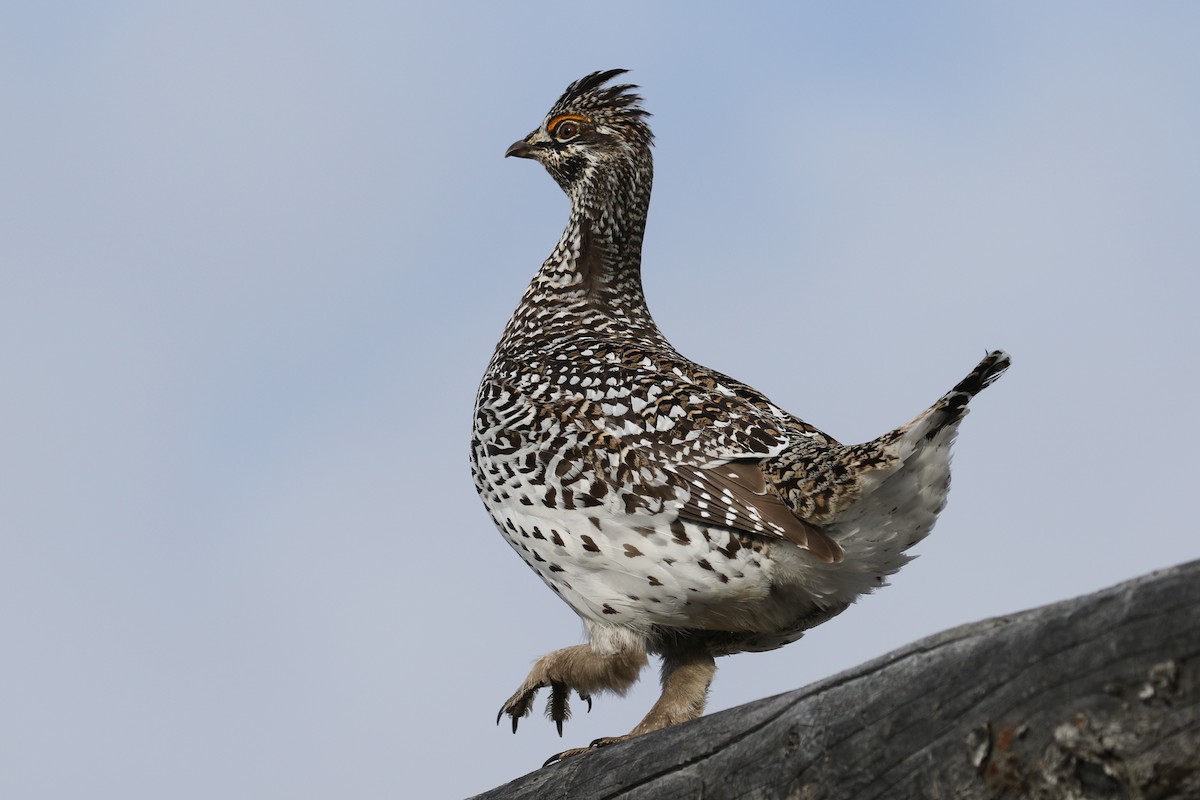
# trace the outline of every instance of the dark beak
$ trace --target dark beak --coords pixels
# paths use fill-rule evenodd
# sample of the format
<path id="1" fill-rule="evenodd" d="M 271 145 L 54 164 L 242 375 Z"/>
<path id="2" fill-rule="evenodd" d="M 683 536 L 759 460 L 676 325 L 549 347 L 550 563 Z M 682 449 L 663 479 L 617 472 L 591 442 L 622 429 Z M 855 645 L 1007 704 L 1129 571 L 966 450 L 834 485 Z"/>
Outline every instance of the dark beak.
<path id="1" fill-rule="evenodd" d="M 519 140 L 511 145 L 505 152 L 505 157 L 514 156 L 522 158 L 534 158 L 535 148 L 529 144 L 524 140 Z"/>

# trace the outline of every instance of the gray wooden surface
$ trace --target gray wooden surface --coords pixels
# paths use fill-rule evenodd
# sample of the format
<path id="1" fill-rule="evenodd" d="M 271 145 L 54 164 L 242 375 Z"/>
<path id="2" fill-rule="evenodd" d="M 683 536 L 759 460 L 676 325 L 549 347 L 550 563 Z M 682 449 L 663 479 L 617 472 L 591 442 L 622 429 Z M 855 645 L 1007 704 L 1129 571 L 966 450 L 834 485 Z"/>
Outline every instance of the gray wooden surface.
<path id="1" fill-rule="evenodd" d="M 551 799 L 785 798 L 789 800 L 899 798 L 1200 798 L 1200 560 L 1151 574 L 1091 595 L 946 631 L 809 687 L 751 703 L 542 769 L 478 796 L 479 800 Z"/>

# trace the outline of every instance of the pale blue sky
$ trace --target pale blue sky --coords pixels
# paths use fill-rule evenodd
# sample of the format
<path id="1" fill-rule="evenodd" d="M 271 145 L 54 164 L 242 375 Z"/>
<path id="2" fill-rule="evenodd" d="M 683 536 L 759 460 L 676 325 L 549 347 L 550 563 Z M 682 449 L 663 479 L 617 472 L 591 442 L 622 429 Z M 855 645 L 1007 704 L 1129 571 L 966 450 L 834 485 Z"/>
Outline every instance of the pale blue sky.
<path id="1" fill-rule="evenodd" d="M 960 378 L 988 348 L 1008 348 L 1015 367 L 979 400 L 962 430 L 950 503 L 936 531 L 889 587 L 783 651 L 722 659 L 710 704 L 716 710 L 801 686 L 945 627 L 1063 599 L 1200 555 L 1194 518 L 1200 233 L 1200 10 L 1188 3 L 547 4 L 543 5 L 185 2 L 3 3 L 0 12 L 0 366 L 0 796 L 16 798 L 459 798 L 524 774 L 557 750 L 630 729 L 656 695 L 652 672 L 626 700 L 602 696 L 557 739 L 549 722 L 529 719 L 516 737 L 492 723 L 536 655 L 581 639 L 575 616 L 534 578 L 493 529 L 471 487 L 466 458 L 473 391 L 507 315 L 564 224 L 567 201 L 536 164 L 502 159 L 506 146 L 532 129 L 568 82 L 597 68 L 629 67 L 655 117 L 657 179 L 646 247 L 646 290 L 660 325 L 684 354 L 742 379 L 841 440 L 865 440 L 911 417 Z"/>

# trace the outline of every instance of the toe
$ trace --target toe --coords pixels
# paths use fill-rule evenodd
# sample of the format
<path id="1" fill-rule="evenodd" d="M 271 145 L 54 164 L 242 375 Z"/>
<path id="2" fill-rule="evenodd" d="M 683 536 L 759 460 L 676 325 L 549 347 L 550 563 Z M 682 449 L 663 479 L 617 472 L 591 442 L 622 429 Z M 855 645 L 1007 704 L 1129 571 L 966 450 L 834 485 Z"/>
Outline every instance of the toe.
<path id="1" fill-rule="evenodd" d="M 517 731 L 519 719 L 530 714 L 533 702 L 538 690 L 545 685 L 537 682 L 536 684 L 527 684 L 523 686 L 503 704 L 497 717 L 497 725 L 506 713 L 512 719 L 512 729 L 514 733 Z"/>
<path id="2" fill-rule="evenodd" d="M 572 757 L 587 753 L 606 746 L 626 741 L 635 737 L 631 734 L 611 737 L 602 737 L 595 740 L 587 747 L 570 749 L 557 754 L 549 758 L 542 766 L 545 767 Z"/>
<path id="3" fill-rule="evenodd" d="M 570 688 L 560 682 L 552 682 L 550 696 L 547 703 L 546 712 L 547 717 L 555 723 L 558 734 L 562 738 L 564 720 L 570 719 L 570 709 L 569 702 Z"/>
<path id="4" fill-rule="evenodd" d="M 603 737 L 593 740 L 590 744 L 590 748 L 595 749 L 626 741 L 634 737 L 632 734 L 625 734 L 625 735 L 609 737 Z"/>
<path id="5" fill-rule="evenodd" d="M 572 748 L 552 756 L 543 763 L 543 768 L 562 761 L 568 758 L 590 752 L 591 747 L 584 747 L 582 748 Z"/>

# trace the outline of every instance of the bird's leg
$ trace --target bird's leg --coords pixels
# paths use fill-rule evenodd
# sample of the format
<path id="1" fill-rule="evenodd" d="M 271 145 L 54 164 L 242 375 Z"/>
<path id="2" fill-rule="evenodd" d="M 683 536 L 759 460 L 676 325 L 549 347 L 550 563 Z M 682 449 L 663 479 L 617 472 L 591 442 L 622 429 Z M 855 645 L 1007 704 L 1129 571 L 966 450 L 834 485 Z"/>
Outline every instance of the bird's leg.
<path id="1" fill-rule="evenodd" d="M 716 665 L 713 657 L 706 653 L 691 652 L 684 656 L 675 655 L 664 657 L 661 678 L 663 689 L 662 694 L 642 721 L 625 737 L 612 737 L 617 741 L 651 732 L 700 717 L 704 712 L 708 691 L 716 671 Z"/>
<path id="2" fill-rule="evenodd" d="M 643 648 L 631 646 L 612 652 L 599 652 L 587 643 L 557 650 L 539 658 L 521 687 L 504 703 L 497 717 L 497 724 L 505 714 L 511 717 L 514 734 L 517 729 L 519 719 L 529 714 L 538 690 L 549 685 L 551 694 L 547 707 L 547 716 L 554 721 L 561 737 L 563 722 L 570 717 L 569 694 L 573 689 L 591 708 L 591 696 L 595 693 L 607 690 L 622 694 L 635 682 L 646 663 L 646 656 Z"/>
<path id="3" fill-rule="evenodd" d="M 589 748 L 575 748 L 553 756 L 546 764 L 586 752 L 591 749 L 616 743 L 697 718 L 703 714 L 710 685 L 716 670 L 714 658 L 707 653 L 695 650 L 671 651 L 664 654 L 661 674 L 662 694 L 642 721 L 629 733 L 621 736 L 605 737 L 593 741 Z"/>

